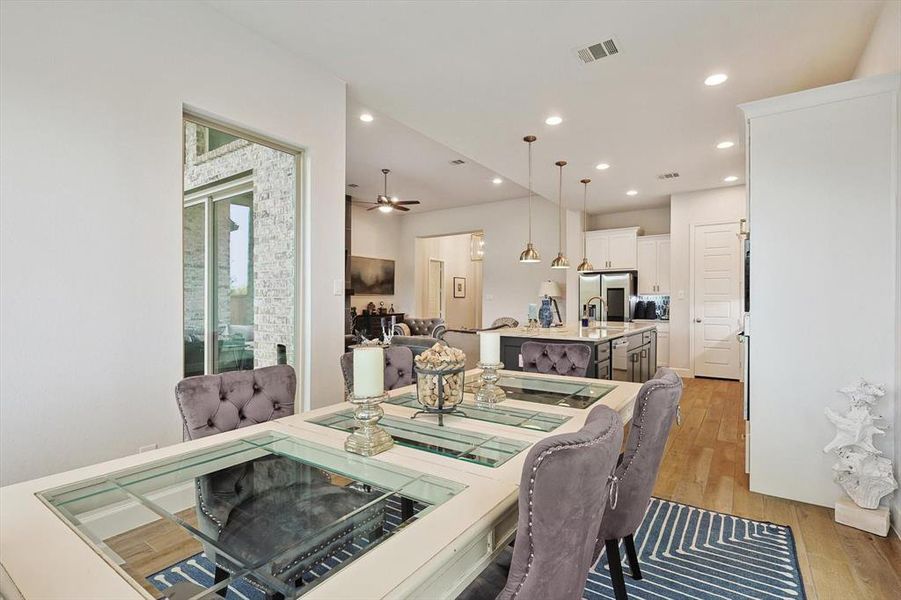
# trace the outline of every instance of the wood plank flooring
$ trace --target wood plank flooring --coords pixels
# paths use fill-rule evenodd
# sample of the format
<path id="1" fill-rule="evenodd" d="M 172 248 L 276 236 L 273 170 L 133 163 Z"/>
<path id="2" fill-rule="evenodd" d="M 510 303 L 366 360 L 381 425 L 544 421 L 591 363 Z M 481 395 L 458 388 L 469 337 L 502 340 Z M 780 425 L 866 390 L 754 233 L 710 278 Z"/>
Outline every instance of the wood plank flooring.
<path id="1" fill-rule="evenodd" d="M 901 542 L 893 531 L 883 538 L 835 523 L 831 509 L 750 492 L 748 477 L 745 470 L 744 422 L 742 418 L 742 385 L 736 382 L 704 379 L 686 379 L 682 405 L 683 423 L 672 430 L 654 492 L 654 496 L 730 514 L 791 526 L 797 546 L 799 562 L 809 600 L 896 600 L 901 597 Z"/>

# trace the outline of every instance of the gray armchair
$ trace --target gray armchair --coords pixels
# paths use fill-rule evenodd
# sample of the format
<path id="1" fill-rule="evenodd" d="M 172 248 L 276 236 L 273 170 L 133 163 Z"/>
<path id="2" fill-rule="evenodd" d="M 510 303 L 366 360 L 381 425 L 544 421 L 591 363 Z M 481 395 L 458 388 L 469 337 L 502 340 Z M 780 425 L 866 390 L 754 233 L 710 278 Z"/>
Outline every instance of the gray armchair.
<path id="1" fill-rule="evenodd" d="M 439 317 L 425 318 L 409 317 L 405 317 L 404 322 L 395 326 L 395 333 L 399 335 L 408 336 L 425 336 L 438 339 L 446 328 L 445 320 Z"/>
<path id="2" fill-rule="evenodd" d="M 683 388 L 681 378 L 673 370 L 662 368 L 655 373 L 654 378 L 644 383 L 635 402 L 629 435 L 622 459 L 616 470 L 618 500 L 615 507 L 607 510 L 602 519 L 594 552 L 595 561 L 605 547 L 616 600 L 626 600 L 627 596 L 619 549 L 619 541 L 623 539 L 633 579 L 642 579 L 633 537 L 643 520 L 657 476 L 670 429 L 676 417 Z"/>
<path id="3" fill-rule="evenodd" d="M 609 479 L 615 467 L 623 435 L 623 424 L 618 414 L 607 406 L 598 406 L 591 411 L 582 429 L 577 432 L 556 435 L 544 439 L 531 448 L 524 463 L 519 492 L 519 512 L 516 543 L 506 584 L 497 600 L 577 600 L 582 598 L 597 538 L 596 527 L 602 520 L 607 504 Z"/>

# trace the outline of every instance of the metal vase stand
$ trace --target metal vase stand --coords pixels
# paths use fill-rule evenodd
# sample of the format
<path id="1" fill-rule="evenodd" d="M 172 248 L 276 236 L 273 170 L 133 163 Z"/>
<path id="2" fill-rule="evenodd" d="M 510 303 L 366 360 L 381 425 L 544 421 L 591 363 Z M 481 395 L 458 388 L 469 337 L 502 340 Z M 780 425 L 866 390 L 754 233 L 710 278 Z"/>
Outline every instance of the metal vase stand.
<path id="1" fill-rule="evenodd" d="M 477 389 L 475 393 L 475 400 L 476 406 L 484 408 L 493 408 L 496 404 L 505 400 L 506 396 L 505 391 L 496 384 L 499 378 L 497 371 L 505 366 L 503 363 L 486 364 L 481 362 L 476 365 L 482 370 L 480 376 L 481 384 Z"/>
<path id="2" fill-rule="evenodd" d="M 462 402 L 465 380 L 465 366 L 449 370 L 443 369 L 432 370 L 414 367 L 417 377 L 416 391 L 418 403 L 423 407 L 410 417 L 415 419 L 419 414 L 438 415 L 438 426 L 443 426 L 443 415 L 454 414 L 465 417 L 465 413 L 456 407 Z M 437 400 L 435 406 L 431 406 L 420 398 L 420 378 L 424 376 L 437 376 Z M 444 385 L 446 376 L 460 374 L 459 399 L 449 406 L 445 406 L 446 392 Z"/>
<path id="3" fill-rule="evenodd" d="M 385 430 L 378 426 L 378 422 L 385 413 L 379 404 L 389 397 L 387 392 L 377 396 L 359 398 L 349 394 L 348 401 L 354 404 L 354 417 L 358 427 L 346 438 L 344 446 L 346 451 L 364 456 L 373 456 L 393 447 L 395 441 Z"/>

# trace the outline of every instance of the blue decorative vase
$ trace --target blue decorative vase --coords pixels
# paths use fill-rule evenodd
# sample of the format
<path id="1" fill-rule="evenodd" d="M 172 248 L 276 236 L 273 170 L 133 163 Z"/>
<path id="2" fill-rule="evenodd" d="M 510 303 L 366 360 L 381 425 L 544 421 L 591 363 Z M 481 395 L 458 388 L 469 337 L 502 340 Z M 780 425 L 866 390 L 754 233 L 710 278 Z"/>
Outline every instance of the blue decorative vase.
<path id="1" fill-rule="evenodd" d="M 541 300 L 541 306 L 539 310 L 538 317 L 540 327 L 545 328 L 550 327 L 553 321 L 553 314 L 551 304 L 551 300 L 548 296 Z"/>

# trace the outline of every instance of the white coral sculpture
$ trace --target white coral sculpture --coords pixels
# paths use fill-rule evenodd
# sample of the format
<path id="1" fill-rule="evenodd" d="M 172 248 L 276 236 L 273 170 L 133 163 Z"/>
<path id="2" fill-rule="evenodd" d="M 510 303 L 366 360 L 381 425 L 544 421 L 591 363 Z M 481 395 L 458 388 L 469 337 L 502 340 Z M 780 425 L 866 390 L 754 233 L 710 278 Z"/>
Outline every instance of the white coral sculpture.
<path id="1" fill-rule="evenodd" d="M 885 434 L 885 427 L 880 426 L 883 418 L 873 412 L 874 405 L 885 393 L 883 386 L 871 384 L 861 378 L 857 383 L 838 390 L 849 399 L 850 407 L 844 415 L 826 407 L 825 414 L 837 429 L 834 439 L 824 447 L 824 452 L 834 451 L 839 460 L 833 467 L 833 478 L 860 507 L 868 509 L 878 508 L 881 498 L 898 488 L 898 484 L 893 475 L 892 464 L 873 444 L 873 436 Z"/>

